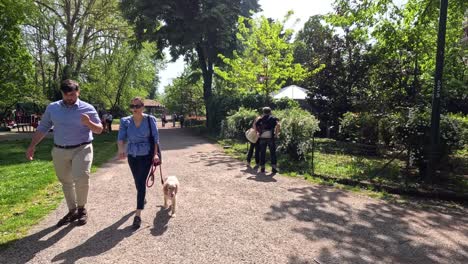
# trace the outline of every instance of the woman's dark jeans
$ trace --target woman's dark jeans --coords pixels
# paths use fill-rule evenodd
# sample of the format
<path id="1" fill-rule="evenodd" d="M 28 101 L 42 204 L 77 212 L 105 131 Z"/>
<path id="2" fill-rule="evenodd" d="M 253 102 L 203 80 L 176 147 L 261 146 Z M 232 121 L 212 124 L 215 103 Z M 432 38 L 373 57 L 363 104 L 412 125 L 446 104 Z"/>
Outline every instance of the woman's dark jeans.
<path id="1" fill-rule="evenodd" d="M 270 151 L 271 163 L 272 167 L 275 167 L 277 163 L 275 138 L 260 138 L 258 142 L 259 146 L 260 158 L 260 165 L 263 169 L 265 167 L 266 159 L 266 151 L 267 147 L 268 147 Z"/>
<path id="2" fill-rule="evenodd" d="M 247 156 L 247 162 L 250 163 L 254 152 L 255 150 L 255 162 L 258 166 L 260 160 L 259 151 L 259 146 L 258 141 L 255 143 L 250 143 L 250 144 Z"/>
<path id="3" fill-rule="evenodd" d="M 153 155 L 139 156 L 134 157 L 129 155 L 128 157 L 128 161 L 134 180 L 137 191 L 137 209 L 144 209 L 144 203 L 146 191 L 146 180 L 150 169 L 152 164 Z"/>

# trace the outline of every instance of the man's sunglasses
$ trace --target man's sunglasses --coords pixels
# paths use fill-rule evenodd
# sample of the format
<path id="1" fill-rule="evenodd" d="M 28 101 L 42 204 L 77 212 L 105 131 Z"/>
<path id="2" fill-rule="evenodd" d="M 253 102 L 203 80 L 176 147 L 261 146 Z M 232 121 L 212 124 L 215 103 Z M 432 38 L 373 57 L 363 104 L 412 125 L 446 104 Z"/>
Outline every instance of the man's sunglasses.
<path id="1" fill-rule="evenodd" d="M 143 107 L 143 105 L 139 104 L 133 105 L 135 104 L 130 104 L 129 107 L 131 109 L 136 108 L 134 109 L 139 109 Z"/>

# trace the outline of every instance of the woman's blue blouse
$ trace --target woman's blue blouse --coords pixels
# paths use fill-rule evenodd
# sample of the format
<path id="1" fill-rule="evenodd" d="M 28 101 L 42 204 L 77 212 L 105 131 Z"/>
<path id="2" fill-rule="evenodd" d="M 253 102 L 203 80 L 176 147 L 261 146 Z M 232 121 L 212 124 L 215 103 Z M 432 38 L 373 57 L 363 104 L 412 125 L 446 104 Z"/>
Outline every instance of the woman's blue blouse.
<path id="1" fill-rule="evenodd" d="M 136 127 L 134 122 L 132 116 L 123 117 L 120 121 L 120 126 L 117 140 L 127 142 L 127 154 L 133 156 L 144 156 L 149 154 L 150 148 L 150 144 L 149 140 L 150 132 L 148 124 L 148 117 L 150 120 L 154 142 L 159 144 L 159 136 L 155 117 L 151 115 L 144 114 L 144 117 L 140 125 L 140 127 Z"/>

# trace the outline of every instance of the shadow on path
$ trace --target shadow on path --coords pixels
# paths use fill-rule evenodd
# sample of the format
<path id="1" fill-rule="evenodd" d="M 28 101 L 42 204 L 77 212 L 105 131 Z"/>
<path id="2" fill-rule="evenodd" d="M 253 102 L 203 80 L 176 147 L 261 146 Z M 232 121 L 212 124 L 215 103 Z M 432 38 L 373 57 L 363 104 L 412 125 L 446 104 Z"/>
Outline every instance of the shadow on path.
<path id="1" fill-rule="evenodd" d="M 74 263 L 80 259 L 93 256 L 97 256 L 113 248 L 114 247 L 125 238 L 131 236 L 135 230 L 134 230 L 132 226 L 130 225 L 122 229 L 118 229 L 121 225 L 127 221 L 133 213 L 133 211 L 123 217 L 118 221 L 110 226 L 100 231 L 86 241 L 82 244 L 76 247 L 59 254 L 52 259 L 52 262 L 63 260 L 62 264 L 63 263 Z"/>
<path id="2" fill-rule="evenodd" d="M 5 249 L 0 251 L 0 263 L 13 263 L 12 261 L 20 263 L 25 263 L 31 260 L 37 253 L 50 247 L 66 236 L 76 225 L 71 224 L 61 229 L 55 234 L 45 240 L 40 240 L 58 229 L 55 225 L 51 226 L 36 233 L 18 240 L 14 242 L 10 245 L 4 245 Z"/>
<path id="3" fill-rule="evenodd" d="M 468 256 L 468 244 L 450 236 L 449 231 L 459 231 L 464 235 L 468 235 L 468 215 L 456 212 L 446 215 L 436 212 L 405 207 L 400 205 L 385 203 L 366 203 L 363 208 L 353 207 L 343 201 L 348 195 L 344 192 L 321 186 L 313 186 L 302 188 L 294 188 L 287 190 L 301 195 L 298 199 L 282 202 L 278 205 L 271 206 L 271 211 L 265 215 L 265 221 L 276 221 L 291 216 L 304 224 L 292 230 L 304 236 L 311 241 L 331 241 L 333 246 L 322 248 L 317 260 L 321 263 L 373 263 L 377 260 L 387 263 L 438 263 L 442 262 L 459 263 L 466 263 Z M 428 231 L 434 232 L 451 244 L 453 248 L 443 247 L 444 241 L 434 241 L 434 235 L 428 235 Z M 292 256 L 289 263 L 309 263 Z"/>
<path id="4" fill-rule="evenodd" d="M 160 209 L 156 214 L 153 224 L 153 228 L 151 230 L 151 234 L 154 236 L 159 236 L 166 232 L 168 228 L 168 223 L 170 219 L 171 218 L 169 214 L 170 208 L 166 210 L 162 206 L 158 206 L 160 207 Z"/>

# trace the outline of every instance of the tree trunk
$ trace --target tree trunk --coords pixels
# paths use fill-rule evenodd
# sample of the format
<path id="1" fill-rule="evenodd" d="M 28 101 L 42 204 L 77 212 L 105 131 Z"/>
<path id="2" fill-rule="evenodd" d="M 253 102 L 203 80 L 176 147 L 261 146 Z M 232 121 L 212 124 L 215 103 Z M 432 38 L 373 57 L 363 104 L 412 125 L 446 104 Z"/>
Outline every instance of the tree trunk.
<path id="1" fill-rule="evenodd" d="M 197 51 L 198 57 L 199 65 L 202 71 L 203 81 L 203 92 L 206 111 L 206 126 L 211 129 L 215 127 L 212 119 L 212 115 L 214 111 L 214 109 L 209 108 L 210 102 L 212 95 L 212 89 L 213 67 L 213 63 L 210 58 L 206 58 L 206 53 L 199 43 L 196 48 L 196 53 Z"/>

